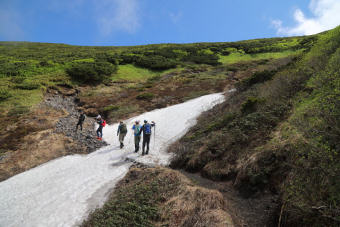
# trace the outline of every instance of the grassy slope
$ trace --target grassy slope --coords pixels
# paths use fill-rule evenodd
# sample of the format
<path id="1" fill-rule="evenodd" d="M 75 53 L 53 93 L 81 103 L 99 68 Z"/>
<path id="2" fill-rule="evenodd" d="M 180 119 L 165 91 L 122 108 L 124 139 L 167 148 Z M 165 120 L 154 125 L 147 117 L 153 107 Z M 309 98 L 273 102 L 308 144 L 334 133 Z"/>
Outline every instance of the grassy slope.
<path id="1" fill-rule="evenodd" d="M 288 51 L 276 52 L 272 52 L 253 54 L 231 53 L 230 55 L 226 56 L 220 56 L 220 62 L 224 64 L 230 64 L 242 61 L 248 61 L 264 59 L 275 59 L 287 57 L 298 53 L 302 51 L 303 50 L 296 51 L 290 50 L 286 50 Z"/>
<path id="2" fill-rule="evenodd" d="M 228 64 L 245 61 L 284 57 L 295 54 L 300 50 L 307 48 L 312 39 L 302 37 L 290 38 L 268 39 L 245 41 L 233 43 L 203 43 L 179 45 L 180 44 L 168 44 L 152 45 L 132 47 L 91 47 L 73 46 L 61 44 L 34 43 L 24 42 L 0 42 L 0 106 L 3 117 L 10 111 L 20 114 L 22 109 L 26 110 L 38 103 L 42 98 L 46 90 L 51 87 L 54 88 L 64 84 L 76 88 L 79 84 L 71 79 L 66 75 L 65 71 L 73 62 L 91 62 L 95 59 L 100 58 L 104 55 L 112 56 L 120 62 L 121 56 L 125 55 L 142 57 L 154 54 L 158 56 L 165 56 L 166 59 L 176 62 L 176 69 L 156 71 L 130 64 L 123 63 L 119 65 L 117 74 L 112 75 L 113 82 L 125 81 L 133 83 L 138 82 L 145 82 L 147 79 L 167 74 L 173 72 L 177 72 L 182 69 L 195 67 L 200 65 L 200 63 L 193 63 L 189 61 L 197 61 L 197 56 L 216 56 L 221 64 Z M 190 58 L 186 58 L 187 55 L 194 56 Z"/>
<path id="3" fill-rule="evenodd" d="M 187 135 L 170 149 L 178 155 L 173 161 L 172 166 L 184 168 L 190 171 L 199 171 L 205 176 L 213 179 L 224 180 L 231 180 L 244 196 L 251 196 L 258 192 L 266 189 L 281 195 L 281 208 L 278 212 L 278 225 L 289 226 L 338 226 L 340 222 L 340 187 L 338 179 L 340 175 L 339 136 L 339 85 L 340 27 L 326 33 L 320 34 L 317 42 L 309 52 L 300 56 L 295 63 L 273 74 L 253 75 L 253 79 L 247 79 L 239 84 L 239 91 L 228 99 L 225 103 L 206 113 Z"/>
<path id="4" fill-rule="evenodd" d="M 195 186 L 186 178 L 181 174 L 176 171 L 170 170 L 166 168 L 133 168 L 123 180 L 117 186 L 115 192 L 106 203 L 103 208 L 97 209 L 90 215 L 89 219 L 82 224 L 82 226 L 143 226 L 206 226 L 231 226 L 232 222 L 230 217 L 224 210 L 224 201 L 222 196 L 218 191 L 210 190 Z"/>
<path id="5" fill-rule="evenodd" d="M 148 53 L 156 53 L 165 56 L 167 59 L 177 61 L 177 68 L 185 68 L 193 65 L 189 62 L 184 62 L 178 59 L 191 53 L 198 55 L 201 53 L 218 56 L 221 63 L 228 64 L 243 61 L 284 57 L 295 54 L 298 49 L 305 48 L 310 40 L 302 37 L 297 38 L 252 40 L 235 43 L 205 43 L 178 45 L 174 44 L 166 44 L 130 47 L 85 47 L 60 44 L 34 43 L 22 42 L 0 42 L 0 63 L 1 67 L 0 74 L 0 87 L 2 99 L 6 99 L 6 94 L 13 98 L 1 101 L 2 112 L 6 112 L 9 108 L 14 108 L 19 105 L 13 100 L 23 100 L 23 96 L 26 96 L 25 106 L 31 106 L 37 103 L 39 99 L 47 88 L 63 82 L 75 86 L 78 84 L 70 80 L 65 73 L 65 69 L 69 67 L 73 62 L 90 62 L 104 54 L 114 56 L 118 59 L 123 55 L 134 55 L 142 56 Z M 165 74 L 172 71 L 153 71 L 130 64 L 119 66 L 117 74 L 112 76 L 113 81 L 125 80 L 130 81 L 144 81 L 148 78 Z M 18 108 L 20 109 L 22 105 L 20 104 Z"/>

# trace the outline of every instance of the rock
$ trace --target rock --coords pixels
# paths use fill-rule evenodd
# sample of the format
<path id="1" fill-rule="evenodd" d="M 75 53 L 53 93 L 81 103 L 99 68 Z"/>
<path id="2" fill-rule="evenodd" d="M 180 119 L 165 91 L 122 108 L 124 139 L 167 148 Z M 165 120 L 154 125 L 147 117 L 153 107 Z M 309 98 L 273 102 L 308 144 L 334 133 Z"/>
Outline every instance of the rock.
<path id="1" fill-rule="evenodd" d="M 79 112 L 76 103 L 78 99 L 72 96 L 66 96 L 62 97 L 61 95 L 52 95 L 45 99 L 44 104 L 60 111 L 64 111 L 67 116 L 59 119 L 59 120 L 55 125 L 55 132 L 62 133 L 68 137 L 72 143 L 78 143 L 79 147 L 83 147 L 83 149 L 75 152 L 82 153 L 88 153 L 92 152 L 101 147 L 107 145 L 105 142 L 98 141 L 93 137 L 94 133 L 95 133 L 93 129 L 94 121 L 90 116 L 95 116 L 98 114 L 94 108 L 92 109 L 93 113 L 89 115 L 86 113 L 89 117 L 87 117 L 83 126 L 83 131 L 79 131 L 81 130 L 76 131 L 76 125 L 78 121 Z M 73 91 L 69 94 L 77 92 L 73 89 Z"/>

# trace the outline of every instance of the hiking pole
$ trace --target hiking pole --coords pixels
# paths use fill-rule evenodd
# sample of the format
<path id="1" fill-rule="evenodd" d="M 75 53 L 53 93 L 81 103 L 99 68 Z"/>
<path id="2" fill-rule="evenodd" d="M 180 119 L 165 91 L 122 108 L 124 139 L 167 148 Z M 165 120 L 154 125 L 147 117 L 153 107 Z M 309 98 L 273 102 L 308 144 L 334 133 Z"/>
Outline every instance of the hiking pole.
<path id="1" fill-rule="evenodd" d="M 154 136 L 153 147 L 153 151 L 155 147 L 155 141 L 156 129 L 156 125 L 154 123 Z"/>

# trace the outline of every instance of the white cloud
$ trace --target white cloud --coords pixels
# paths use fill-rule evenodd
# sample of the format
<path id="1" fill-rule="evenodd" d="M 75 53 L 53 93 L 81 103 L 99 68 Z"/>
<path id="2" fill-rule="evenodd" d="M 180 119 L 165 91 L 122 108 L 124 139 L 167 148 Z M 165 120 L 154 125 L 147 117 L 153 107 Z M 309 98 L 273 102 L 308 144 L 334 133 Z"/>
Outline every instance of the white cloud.
<path id="1" fill-rule="evenodd" d="M 24 31 L 21 26 L 20 23 L 20 18 L 18 14 L 15 11 L 7 9 L 6 10 L 2 9 L 0 9 L 0 22 L 1 20 L 0 27 L 0 38 L 1 40 L 14 41 L 20 41 L 24 39 L 25 35 Z"/>
<path id="2" fill-rule="evenodd" d="M 296 9 L 294 13 L 294 17 L 296 25 L 292 27 L 287 27 L 283 26 L 283 22 L 280 20 L 273 20 L 272 24 L 277 30 L 277 34 L 282 35 L 309 35 L 318 33 L 323 31 L 328 30 L 340 25 L 340 0 L 311 0 L 310 5 L 309 3 L 309 8 L 313 16 L 309 18 L 305 16 L 305 15 L 300 9 Z"/>
<path id="3" fill-rule="evenodd" d="M 138 0 L 104 0 L 98 1 L 97 8 L 97 21 L 100 31 L 102 35 L 107 36 L 111 34 L 115 31 L 119 30 L 131 33 L 134 33 L 140 26 L 139 9 Z"/>

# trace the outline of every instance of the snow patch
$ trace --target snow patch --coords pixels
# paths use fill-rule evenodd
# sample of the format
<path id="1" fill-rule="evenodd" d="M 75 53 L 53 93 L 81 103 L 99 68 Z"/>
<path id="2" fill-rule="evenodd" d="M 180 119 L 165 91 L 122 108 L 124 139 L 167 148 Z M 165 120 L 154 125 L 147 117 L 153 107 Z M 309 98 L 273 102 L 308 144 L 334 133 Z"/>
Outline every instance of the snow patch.
<path id="1" fill-rule="evenodd" d="M 128 133 L 125 139 L 125 148 L 120 150 L 117 134 L 118 124 L 108 125 L 103 129 L 103 139 L 110 144 L 88 155 L 72 155 L 59 158 L 17 175 L 0 183 L 0 226 L 74 226 L 86 218 L 90 211 L 102 206 L 109 193 L 118 181 L 124 177 L 132 163 L 125 160 L 134 160 L 141 163 L 156 165 L 168 165 L 171 155 L 165 151 L 170 144 L 185 134 L 196 122 L 197 117 L 203 112 L 224 101 L 224 95 L 219 93 L 200 97 L 184 103 L 161 109 L 148 112 L 125 121 L 128 128 Z M 137 154 L 133 152 L 134 148 L 132 125 L 137 120 L 142 120 L 156 121 L 156 127 L 151 139 L 149 156 L 140 156 L 141 151 Z"/>

